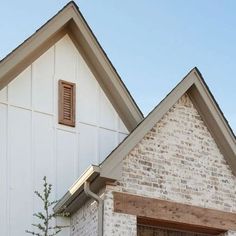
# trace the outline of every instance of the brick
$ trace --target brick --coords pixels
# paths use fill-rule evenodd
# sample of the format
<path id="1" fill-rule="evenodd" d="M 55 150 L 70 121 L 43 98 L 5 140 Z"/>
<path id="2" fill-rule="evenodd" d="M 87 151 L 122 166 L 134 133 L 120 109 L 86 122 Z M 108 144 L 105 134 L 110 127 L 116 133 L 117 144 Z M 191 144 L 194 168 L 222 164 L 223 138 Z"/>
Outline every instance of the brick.
<path id="1" fill-rule="evenodd" d="M 104 195 L 105 202 L 104 217 L 104 236 L 132 235 L 131 236 L 137 235 L 137 227 L 136 216 L 117 213 L 113 213 L 113 198 L 112 191 L 120 191 L 138 195 L 167 200 L 203 207 L 232 212 L 236 212 L 236 179 L 221 153 L 203 121 L 188 96 L 184 95 L 167 113 L 143 138 L 123 160 L 122 178 L 117 182 L 117 186 L 107 186 Z M 96 212 L 88 203 L 72 217 L 72 236 L 84 236 L 86 222 L 91 221 L 91 232 L 86 235 L 94 235 L 95 230 Z M 236 232 L 230 231 L 220 236 L 236 236 Z M 80 215 L 88 216 L 88 220 L 84 220 Z M 83 229 L 78 229 L 79 224 Z"/>

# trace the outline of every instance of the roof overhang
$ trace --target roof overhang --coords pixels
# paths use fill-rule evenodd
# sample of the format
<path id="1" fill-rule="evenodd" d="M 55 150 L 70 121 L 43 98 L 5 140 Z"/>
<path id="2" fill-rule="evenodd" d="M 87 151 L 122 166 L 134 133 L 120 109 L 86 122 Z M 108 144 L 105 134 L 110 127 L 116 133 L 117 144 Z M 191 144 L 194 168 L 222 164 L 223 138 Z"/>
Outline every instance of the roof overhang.
<path id="1" fill-rule="evenodd" d="M 70 2 L 66 6 L 22 44 L 8 55 L 4 59 L 0 61 L 0 90 L 4 87 L 41 55 L 66 34 L 70 36 L 75 45 L 86 62 L 100 85 L 111 102 L 129 131 L 133 130 L 143 119 L 143 115 L 127 89 L 110 61 L 100 45 L 74 2 Z"/>
<path id="2" fill-rule="evenodd" d="M 84 184 L 87 180 L 90 184 L 90 188 L 92 192 L 96 193 L 100 192 L 98 191 L 103 188 L 106 184 L 108 182 L 115 181 L 112 179 L 106 178 L 102 178 L 100 175 L 100 167 L 92 165 L 83 173 L 80 177 L 71 187 L 67 192 L 54 207 L 54 212 L 58 214 L 59 213 L 67 213 L 72 214 L 81 207 L 82 207 L 85 202 L 89 199 L 87 195 L 85 194 L 84 189 Z"/>

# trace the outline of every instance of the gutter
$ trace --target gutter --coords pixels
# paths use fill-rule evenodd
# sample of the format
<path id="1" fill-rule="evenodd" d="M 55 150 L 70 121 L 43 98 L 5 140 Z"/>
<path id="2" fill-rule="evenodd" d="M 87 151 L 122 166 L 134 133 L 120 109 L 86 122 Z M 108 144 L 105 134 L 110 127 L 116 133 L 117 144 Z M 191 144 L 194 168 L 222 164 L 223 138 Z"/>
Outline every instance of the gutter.
<path id="1" fill-rule="evenodd" d="M 100 213 L 103 212 L 103 201 L 97 194 L 105 185 L 106 187 L 107 182 L 113 182 L 117 180 L 112 178 L 102 176 L 101 171 L 101 167 L 93 165 L 91 165 L 78 179 L 71 187 L 67 192 L 58 202 L 53 209 L 54 213 L 59 214 L 67 213 L 68 215 L 72 215 L 82 207 L 89 198 L 91 198 L 98 202 L 98 207 L 100 207 L 98 220 L 103 219 L 103 214 Z M 99 223 L 99 229 L 103 227 L 103 223 Z"/>
<path id="2" fill-rule="evenodd" d="M 72 210 L 74 210 L 72 205 L 73 201 L 75 201 L 79 195 L 83 193 L 84 189 L 84 183 L 87 181 L 91 182 L 90 183 L 97 178 L 100 174 L 100 167 L 93 165 L 89 167 L 79 178 L 71 187 L 67 192 L 59 201 L 54 207 L 53 209 L 56 214 L 65 213 L 72 213 Z"/>

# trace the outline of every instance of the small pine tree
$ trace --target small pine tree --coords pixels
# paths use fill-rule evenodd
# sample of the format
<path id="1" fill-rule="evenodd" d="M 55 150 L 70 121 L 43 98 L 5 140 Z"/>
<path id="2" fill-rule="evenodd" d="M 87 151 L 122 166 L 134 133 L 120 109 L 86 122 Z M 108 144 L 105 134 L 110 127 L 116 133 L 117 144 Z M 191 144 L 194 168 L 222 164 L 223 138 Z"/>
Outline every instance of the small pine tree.
<path id="1" fill-rule="evenodd" d="M 52 226 L 52 221 L 57 215 L 52 211 L 52 207 L 59 201 L 50 201 L 50 196 L 52 189 L 52 185 L 47 183 L 47 180 L 45 175 L 43 179 L 44 183 L 43 188 L 44 186 L 42 194 L 37 191 L 33 192 L 38 196 L 36 197 L 40 198 L 43 203 L 43 205 L 44 211 L 42 212 L 34 213 L 33 216 L 37 218 L 41 223 L 36 224 L 32 224 L 32 226 L 36 228 L 38 232 L 37 232 L 26 230 L 26 234 L 27 233 L 37 236 L 55 236 L 64 228 L 69 226 L 61 226 L 55 225 L 57 226 Z M 59 215 L 62 216 L 68 216 L 66 215 Z"/>

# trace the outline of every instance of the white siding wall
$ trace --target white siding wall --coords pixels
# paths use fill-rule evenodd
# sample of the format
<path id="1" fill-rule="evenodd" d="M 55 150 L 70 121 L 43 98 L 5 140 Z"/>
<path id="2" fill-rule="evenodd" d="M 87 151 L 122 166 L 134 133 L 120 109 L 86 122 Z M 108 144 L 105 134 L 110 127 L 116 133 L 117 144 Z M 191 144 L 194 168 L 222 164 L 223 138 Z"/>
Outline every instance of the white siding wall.
<path id="1" fill-rule="evenodd" d="M 99 164 L 118 144 L 128 134 L 127 130 L 86 64 L 68 36 L 65 36 L 31 65 L 6 87 L 0 91 L 0 185 L 1 189 L 0 200 L 0 235 L 9 236 L 25 236 L 25 229 L 29 229 L 33 220 L 32 213 L 39 209 L 40 205 L 37 198 L 33 196 L 33 191 L 42 188 L 42 179 L 45 174 L 51 184 L 52 183 L 55 190 L 52 197 L 60 198 L 85 169 L 91 164 Z M 59 79 L 75 82 L 77 86 L 77 95 L 76 99 L 77 109 L 76 128 L 59 125 L 57 121 L 57 83 Z"/>

